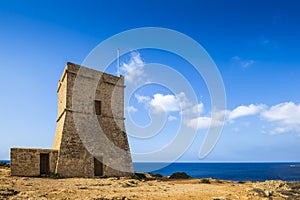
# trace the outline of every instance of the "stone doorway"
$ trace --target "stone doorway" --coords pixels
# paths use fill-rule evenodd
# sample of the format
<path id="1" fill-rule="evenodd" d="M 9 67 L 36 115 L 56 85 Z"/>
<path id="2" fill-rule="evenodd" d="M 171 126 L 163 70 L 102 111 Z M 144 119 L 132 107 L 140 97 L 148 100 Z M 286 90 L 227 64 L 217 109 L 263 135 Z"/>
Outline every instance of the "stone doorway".
<path id="1" fill-rule="evenodd" d="M 94 157 L 94 176 L 103 176 L 103 168 L 102 157 Z"/>
<path id="2" fill-rule="evenodd" d="M 49 161 L 49 154 L 41 153 L 40 156 L 40 175 L 45 175 L 49 174 L 50 170 Z"/>

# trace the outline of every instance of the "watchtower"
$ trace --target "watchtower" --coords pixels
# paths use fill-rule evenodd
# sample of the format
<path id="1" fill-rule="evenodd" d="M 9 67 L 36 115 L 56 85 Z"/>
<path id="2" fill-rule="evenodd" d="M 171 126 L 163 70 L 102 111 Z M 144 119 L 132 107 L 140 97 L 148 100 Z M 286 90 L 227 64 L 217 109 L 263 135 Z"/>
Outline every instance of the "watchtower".
<path id="1" fill-rule="evenodd" d="M 124 124 L 124 76 L 119 77 L 83 67 L 72 63 L 68 62 L 59 83 L 57 91 L 58 95 L 58 113 L 56 133 L 54 141 L 53 148 L 58 150 L 58 158 L 56 168 L 56 173 L 66 176 L 88 176 L 88 177 L 105 175 L 108 176 L 121 176 L 133 171 L 130 151 Z"/>
<path id="2" fill-rule="evenodd" d="M 53 149 L 34 149 L 12 148 L 11 153 L 12 175 L 29 176 L 36 176 L 49 173 L 56 173 L 64 177 L 84 177 L 107 176 L 127 176 L 133 173 L 133 169 L 131 156 L 124 123 L 124 76 L 115 76 L 91 69 L 75 64 L 68 62 L 66 66 L 59 82 L 57 91 L 58 95 L 58 113 L 56 131 L 53 145 Z"/>

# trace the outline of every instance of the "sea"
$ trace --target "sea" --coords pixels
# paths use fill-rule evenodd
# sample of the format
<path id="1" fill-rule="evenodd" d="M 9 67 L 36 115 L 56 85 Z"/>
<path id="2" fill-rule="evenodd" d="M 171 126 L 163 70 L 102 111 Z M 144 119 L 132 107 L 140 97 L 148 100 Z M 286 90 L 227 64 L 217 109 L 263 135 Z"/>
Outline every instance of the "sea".
<path id="1" fill-rule="evenodd" d="M 247 181 L 247 180 L 254 181 L 278 180 L 291 181 L 300 181 L 300 163 L 172 163 L 165 167 L 160 169 L 158 169 L 161 163 L 134 163 L 134 168 L 136 172 L 145 172 L 158 173 L 167 176 L 173 173 L 178 172 L 184 172 L 194 178 L 212 178 L 222 180 Z M 150 170 L 155 168 L 158 170 L 152 171 Z"/>
<path id="2" fill-rule="evenodd" d="M 222 180 L 245 181 L 249 180 L 252 181 L 280 180 L 289 181 L 300 181 L 300 162 L 288 162 L 266 163 L 229 163 L 225 162 L 219 163 L 177 163 L 179 162 L 171 163 L 165 163 L 162 165 L 166 166 L 161 169 L 162 163 L 146 163 L 137 162 L 133 163 L 135 171 L 136 172 L 158 173 L 163 175 L 168 176 L 176 172 L 184 172 L 194 178 L 212 178 Z M 10 160 L 0 160 L 2 162 L 10 163 Z M 156 169 L 154 171 L 151 169 Z"/>

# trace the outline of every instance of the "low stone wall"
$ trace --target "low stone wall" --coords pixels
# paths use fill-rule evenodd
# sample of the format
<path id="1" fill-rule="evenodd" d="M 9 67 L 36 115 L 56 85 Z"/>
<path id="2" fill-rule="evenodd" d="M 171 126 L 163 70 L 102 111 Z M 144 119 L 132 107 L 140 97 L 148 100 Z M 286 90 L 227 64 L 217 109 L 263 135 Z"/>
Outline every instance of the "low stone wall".
<path id="1" fill-rule="evenodd" d="M 11 175 L 16 176 L 39 176 L 40 174 L 40 154 L 49 154 L 49 164 L 50 172 L 54 173 L 55 172 L 56 164 L 57 160 L 58 150 L 50 149 L 43 149 L 23 148 L 11 148 L 10 163 L 11 161 Z"/>

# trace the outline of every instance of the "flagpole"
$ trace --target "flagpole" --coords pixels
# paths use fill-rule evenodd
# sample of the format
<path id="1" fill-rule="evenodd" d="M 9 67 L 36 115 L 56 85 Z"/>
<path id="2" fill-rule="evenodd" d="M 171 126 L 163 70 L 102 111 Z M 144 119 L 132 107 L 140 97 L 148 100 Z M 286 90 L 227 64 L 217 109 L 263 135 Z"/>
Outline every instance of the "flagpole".
<path id="1" fill-rule="evenodd" d="M 120 70 L 119 72 L 120 62 L 120 50 L 118 47 L 117 52 L 117 76 L 120 76 Z"/>

